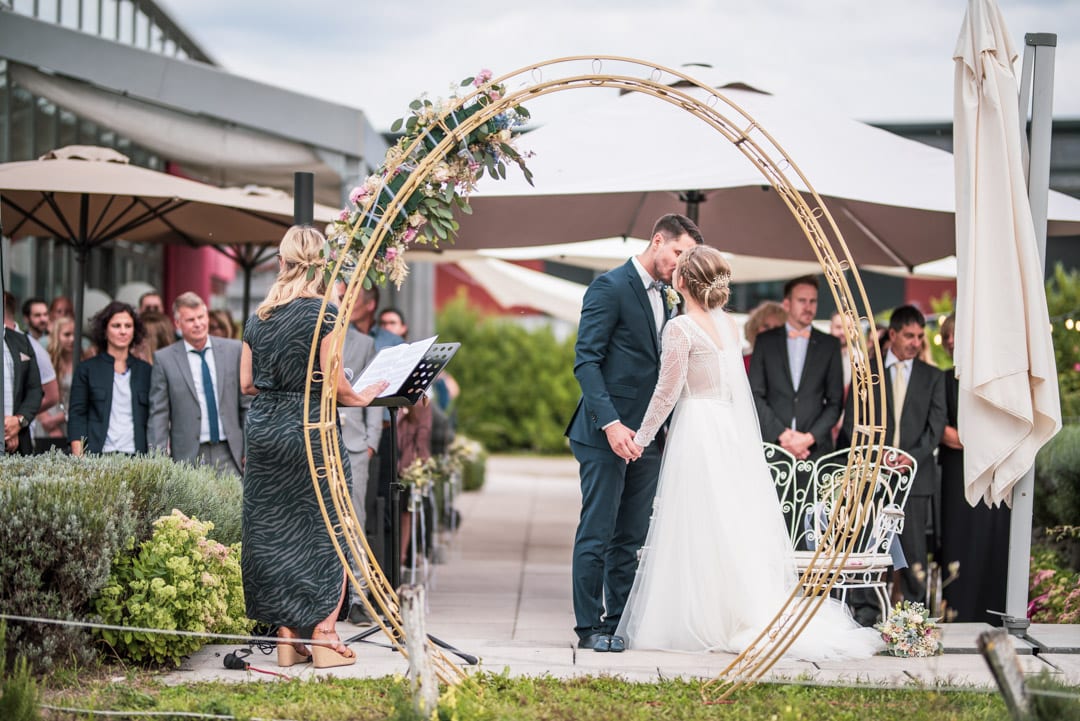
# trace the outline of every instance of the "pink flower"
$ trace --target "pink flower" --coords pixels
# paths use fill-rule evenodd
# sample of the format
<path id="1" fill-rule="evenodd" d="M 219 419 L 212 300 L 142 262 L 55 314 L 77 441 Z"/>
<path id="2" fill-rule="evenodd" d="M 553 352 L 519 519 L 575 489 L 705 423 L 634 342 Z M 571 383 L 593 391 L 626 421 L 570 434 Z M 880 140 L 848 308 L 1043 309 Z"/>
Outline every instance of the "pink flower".
<path id="1" fill-rule="evenodd" d="M 403 242 L 406 244 L 411 243 L 416 237 L 418 233 L 417 229 L 414 227 L 409 227 L 403 235 Z"/>
<path id="2" fill-rule="evenodd" d="M 492 71 L 488 69 L 481 69 L 479 73 L 474 78 L 473 82 L 474 86 L 478 87 L 492 79 Z"/>
<path id="3" fill-rule="evenodd" d="M 492 91 L 488 93 L 489 100 L 493 101 L 498 101 L 501 97 L 500 92 Z"/>
<path id="4" fill-rule="evenodd" d="M 346 208 L 341 210 L 339 214 L 339 221 L 344 222 L 348 220 L 350 213 L 349 209 Z"/>
<path id="5" fill-rule="evenodd" d="M 396 258 L 398 254 L 398 250 L 396 246 L 391 246 L 386 249 L 385 253 L 385 257 L 386 261 L 391 262 Z"/>
<path id="6" fill-rule="evenodd" d="M 351 203 L 358 204 L 369 194 L 369 190 L 364 186 L 354 187 L 350 192 L 349 197 Z"/>

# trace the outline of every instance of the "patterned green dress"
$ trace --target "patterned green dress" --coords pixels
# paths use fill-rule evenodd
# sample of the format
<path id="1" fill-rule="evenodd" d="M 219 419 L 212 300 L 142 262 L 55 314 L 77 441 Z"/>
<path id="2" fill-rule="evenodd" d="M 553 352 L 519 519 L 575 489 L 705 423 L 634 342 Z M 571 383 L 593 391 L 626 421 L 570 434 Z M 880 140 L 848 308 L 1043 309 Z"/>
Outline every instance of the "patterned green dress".
<path id="1" fill-rule="evenodd" d="M 300 298 L 276 309 L 266 321 L 253 314 L 245 327 L 244 340 L 251 349 L 253 381 L 258 391 L 248 411 L 245 424 L 246 461 L 243 479 L 242 549 L 241 562 L 247 616 L 257 621 L 294 628 L 310 627 L 329 616 L 339 601 L 344 571 L 327 531 L 312 482 L 307 459 L 302 418 L 308 359 L 322 299 Z M 337 518 L 325 479 L 320 481 L 320 490 L 332 522 L 337 526 Z M 311 420 L 317 422 L 322 382 L 312 383 Z M 316 465 L 324 462 L 317 431 L 311 430 Z M 339 438 L 339 453 L 345 466 L 346 479 L 351 477 L 347 456 Z M 331 331 L 331 322 L 324 322 L 321 331 L 323 338 Z M 327 311 L 331 319 L 337 308 L 330 306 Z"/>

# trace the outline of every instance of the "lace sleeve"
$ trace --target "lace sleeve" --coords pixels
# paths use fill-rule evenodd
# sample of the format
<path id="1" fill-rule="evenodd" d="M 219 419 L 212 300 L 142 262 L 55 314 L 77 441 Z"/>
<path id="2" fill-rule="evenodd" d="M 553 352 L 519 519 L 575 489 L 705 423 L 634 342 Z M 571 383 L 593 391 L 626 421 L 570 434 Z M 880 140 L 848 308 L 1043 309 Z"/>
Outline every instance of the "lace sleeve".
<path id="1" fill-rule="evenodd" d="M 686 380 L 691 341 L 686 329 L 680 322 L 671 321 L 664 330 L 661 359 L 658 381 L 641 425 L 636 434 L 634 440 L 639 446 L 646 447 L 651 443 L 659 429 L 671 412 L 680 395 Z"/>

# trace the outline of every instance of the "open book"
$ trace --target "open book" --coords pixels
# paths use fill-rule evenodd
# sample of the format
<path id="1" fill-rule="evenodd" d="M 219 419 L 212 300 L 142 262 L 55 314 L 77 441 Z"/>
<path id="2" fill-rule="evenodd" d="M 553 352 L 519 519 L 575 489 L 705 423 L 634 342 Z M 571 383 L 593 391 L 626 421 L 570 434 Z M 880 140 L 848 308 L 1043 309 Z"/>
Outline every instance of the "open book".
<path id="1" fill-rule="evenodd" d="M 379 396 L 381 398 L 402 395 L 403 388 L 435 342 L 437 335 L 432 337 L 410 343 L 404 343 L 382 349 L 353 383 L 353 388 L 358 392 L 369 385 L 384 380 L 390 384 Z"/>

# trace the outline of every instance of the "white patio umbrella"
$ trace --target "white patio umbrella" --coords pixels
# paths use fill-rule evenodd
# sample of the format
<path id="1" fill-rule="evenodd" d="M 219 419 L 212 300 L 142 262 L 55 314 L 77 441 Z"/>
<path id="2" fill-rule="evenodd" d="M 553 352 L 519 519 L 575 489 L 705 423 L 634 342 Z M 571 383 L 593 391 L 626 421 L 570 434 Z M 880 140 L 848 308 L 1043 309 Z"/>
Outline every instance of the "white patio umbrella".
<path id="1" fill-rule="evenodd" d="M 553 317 L 576 325 L 580 316 L 582 300 L 586 286 L 494 258 L 461 259 L 457 264 L 503 307 L 524 306 L 535 309 Z"/>
<path id="2" fill-rule="evenodd" d="M 817 260 L 786 206 L 746 158 L 712 128 L 680 108 L 641 93 L 609 94 L 573 117 L 561 118 L 520 138 L 519 148 L 536 153 L 528 161 L 537 187 L 533 188 L 516 172 L 497 182 L 484 181 L 472 201 L 475 213 L 459 218 L 461 231 L 455 248 L 474 249 L 544 245 L 609 237 L 648 237 L 655 219 L 666 212 L 687 212 L 683 192 L 699 191 L 705 200 L 696 206 L 702 230 L 709 244 L 734 254 L 793 260 Z M 951 154 L 870 126 L 742 86 L 721 88 L 720 92 L 757 120 L 787 151 L 825 201 L 859 265 L 911 267 L 952 254 L 955 248 L 953 167 Z M 1080 201 L 1054 193 L 1050 199 L 1051 235 L 1080 235 Z"/>
<path id="3" fill-rule="evenodd" d="M 1038 450 L 1062 427 L 1057 378 L 1043 279 L 1020 144 L 1024 135 L 1017 112 L 1018 87 L 1012 66 L 1017 56 L 994 0 L 970 0 L 954 56 L 956 73 L 954 140 L 956 168 L 956 252 L 958 263 L 958 292 L 955 337 L 955 359 L 959 384 L 960 433 L 965 452 L 965 494 L 970 504 L 1010 502 L 1013 485 L 1031 468 Z"/>

